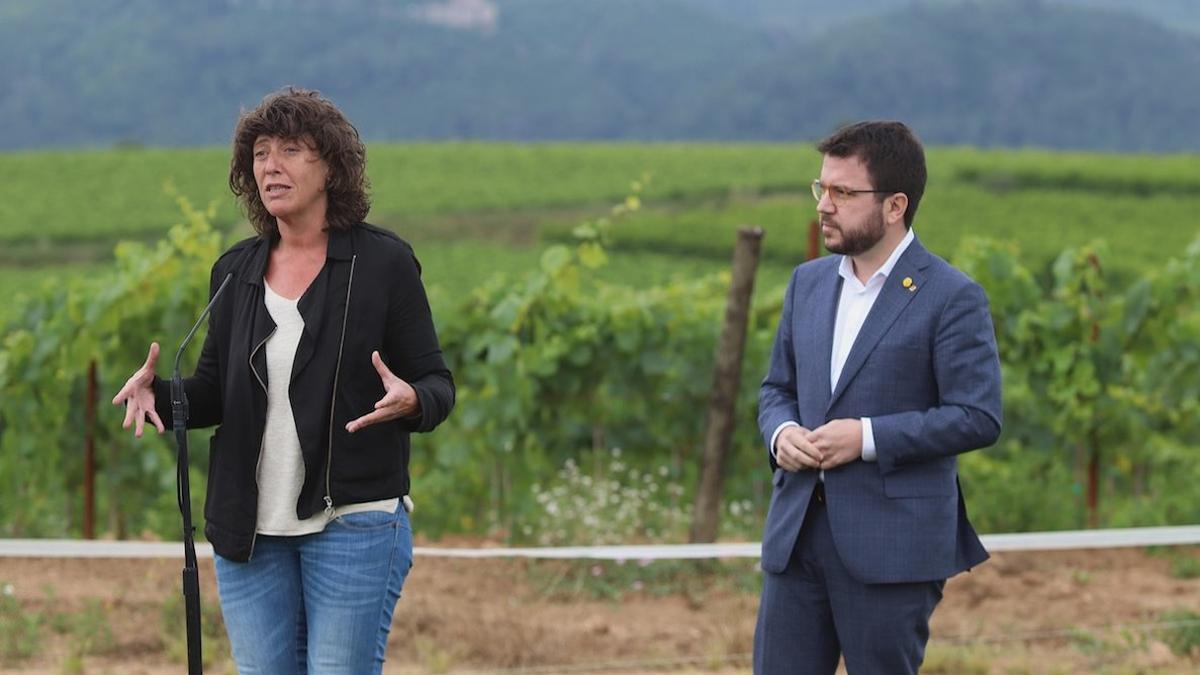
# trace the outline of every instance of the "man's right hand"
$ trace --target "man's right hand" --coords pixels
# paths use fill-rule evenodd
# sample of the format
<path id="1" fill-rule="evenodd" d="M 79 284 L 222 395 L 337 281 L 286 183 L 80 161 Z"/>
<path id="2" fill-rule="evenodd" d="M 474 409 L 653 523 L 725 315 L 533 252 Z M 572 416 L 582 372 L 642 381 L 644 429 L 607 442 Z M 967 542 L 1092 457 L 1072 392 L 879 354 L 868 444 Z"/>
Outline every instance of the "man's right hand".
<path id="1" fill-rule="evenodd" d="M 819 469 L 823 457 L 821 451 L 806 438 L 810 430 L 800 426 L 788 426 L 779 432 L 775 445 L 775 456 L 777 464 L 786 471 L 795 472 L 804 469 Z"/>
<path id="2" fill-rule="evenodd" d="M 155 397 L 152 387 L 159 350 L 159 343 L 153 342 L 150 347 L 146 362 L 128 380 L 111 402 L 115 405 L 126 404 L 126 412 L 122 427 L 128 429 L 133 423 L 136 437 L 142 437 L 145 422 L 148 417 L 160 433 L 165 432 L 165 427 L 155 409 Z"/>

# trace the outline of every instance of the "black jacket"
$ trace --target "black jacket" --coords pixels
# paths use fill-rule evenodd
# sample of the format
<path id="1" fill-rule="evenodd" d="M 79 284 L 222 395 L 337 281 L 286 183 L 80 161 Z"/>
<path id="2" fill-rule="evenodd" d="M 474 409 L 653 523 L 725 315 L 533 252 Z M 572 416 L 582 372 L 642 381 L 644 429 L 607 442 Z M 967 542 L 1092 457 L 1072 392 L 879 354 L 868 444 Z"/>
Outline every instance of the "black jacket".
<path id="1" fill-rule="evenodd" d="M 304 519 L 327 507 L 398 497 L 409 493 L 409 433 L 430 431 L 447 417 L 456 398 L 452 377 L 443 360 L 420 275 L 420 267 L 410 246 L 396 235 L 365 223 L 346 230 L 330 230 L 325 265 L 297 303 L 305 323 L 292 370 L 289 393 L 306 471 L 295 513 Z M 265 425 L 267 385 L 265 342 L 276 327 L 264 304 L 264 278 L 272 239 L 256 236 L 232 246 L 212 267 L 210 295 L 231 272 L 232 279 L 210 314 L 208 331 L 194 375 L 184 381 L 189 404 L 188 428 L 219 425 L 211 439 L 204 534 L 220 556 L 242 562 L 252 555 L 256 526 L 258 489 L 256 473 Z M 351 434 L 344 429 L 347 422 L 372 411 L 385 390 L 370 358 L 375 349 L 393 372 L 413 386 L 421 403 L 419 417 L 371 425 Z M 155 378 L 156 409 L 166 426 L 172 426 L 169 381 Z"/>

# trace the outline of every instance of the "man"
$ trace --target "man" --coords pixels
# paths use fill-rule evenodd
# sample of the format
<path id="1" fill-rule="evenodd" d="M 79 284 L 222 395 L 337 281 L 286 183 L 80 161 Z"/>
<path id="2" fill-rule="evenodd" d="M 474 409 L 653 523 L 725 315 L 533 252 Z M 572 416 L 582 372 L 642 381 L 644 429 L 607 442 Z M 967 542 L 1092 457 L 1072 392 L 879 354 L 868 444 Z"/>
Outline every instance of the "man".
<path id="1" fill-rule="evenodd" d="M 797 266 L 789 283 L 767 375 L 760 389 L 759 425 L 767 445 L 775 485 L 763 536 L 762 565 L 765 574 L 755 638 L 755 673 L 833 673 L 842 654 L 850 675 L 917 673 L 923 658 L 930 618 L 947 578 L 988 558 L 967 517 L 957 478 L 956 455 L 995 443 L 1001 428 L 1001 375 L 986 295 L 980 286 L 923 247 L 910 228 L 927 180 L 922 145 L 905 125 L 894 122 L 864 122 L 842 128 L 817 146 L 824 157 L 819 180 L 812 183 L 826 248 L 835 254 Z"/>

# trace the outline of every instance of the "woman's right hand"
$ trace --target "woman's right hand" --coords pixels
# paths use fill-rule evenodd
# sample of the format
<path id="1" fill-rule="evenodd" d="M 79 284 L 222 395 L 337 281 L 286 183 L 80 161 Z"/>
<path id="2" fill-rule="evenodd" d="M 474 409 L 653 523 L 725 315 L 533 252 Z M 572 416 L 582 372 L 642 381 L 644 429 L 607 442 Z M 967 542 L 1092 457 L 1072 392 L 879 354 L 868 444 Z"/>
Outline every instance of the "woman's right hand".
<path id="1" fill-rule="evenodd" d="M 122 428 L 128 429 L 132 422 L 135 426 L 135 437 L 142 437 L 145 422 L 148 417 L 160 434 L 166 430 L 155 408 L 155 398 L 152 386 L 155 373 L 155 368 L 159 353 L 159 346 L 157 342 L 152 342 L 146 361 L 128 380 L 111 402 L 115 405 L 126 404 L 126 412 Z"/>

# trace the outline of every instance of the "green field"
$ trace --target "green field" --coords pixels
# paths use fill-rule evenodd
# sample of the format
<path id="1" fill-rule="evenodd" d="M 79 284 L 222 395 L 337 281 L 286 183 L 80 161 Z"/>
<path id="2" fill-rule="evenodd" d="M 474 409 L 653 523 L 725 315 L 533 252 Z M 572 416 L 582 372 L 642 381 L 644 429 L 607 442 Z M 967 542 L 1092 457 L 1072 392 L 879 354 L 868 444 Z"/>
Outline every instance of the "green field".
<path id="1" fill-rule="evenodd" d="M 534 264 L 547 241 L 567 239 L 578 222 L 603 214 L 629 192 L 631 183 L 649 174 L 642 212 L 616 226 L 613 261 L 600 274 L 636 283 L 707 272 L 725 266 L 738 224 L 758 224 L 768 230 L 763 250 L 765 287 L 805 256 L 805 227 L 815 210 L 806 185 L 819 170 L 819 158 L 809 145 L 652 144 L 636 145 L 443 143 L 370 146 L 368 156 L 373 192 L 372 220 L 396 230 L 415 244 L 434 295 L 464 293 L 496 273 L 518 273 Z M 1200 231 L 1200 164 L 1194 156 L 1147 156 L 938 148 L 929 150 L 930 182 L 915 228 L 932 250 L 951 258 L 964 237 L 989 237 L 1017 242 L 1031 267 L 1042 268 L 1062 249 L 1103 238 L 1109 244 L 1115 273 L 1128 277 L 1181 249 Z M 218 227 L 248 234 L 226 186 L 227 149 L 200 149 L 138 149 L 0 154 L 0 292 L 8 299 L 39 280 L 81 273 L 110 260 L 113 244 L 122 239 L 154 239 L 181 217 L 168 188 L 199 206 L 214 203 Z"/>
<path id="2" fill-rule="evenodd" d="M 444 493 L 442 517 L 425 523 L 434 533 L 508 531 L 538 512 L 529 488 L 576 455 L 597 461 L 599 442 L 627 448 L 641 470 L 666 470 L 682 485 L 694 484 L 694 455 L 710 376 L 713 330 L 726 290 L 710 276 L 727 268 L 737 226 L 753 223 L 766 229 L 755 307 L 775 312 L 790 269 L 804 257 L 815 207 L 807 186 L 819 170 L 816 152 L 804 146 L 698 145 L 425 145 L 373 146 L 370 151 L 374 222 L 395 229 L 415 245 L 446 351 L 461 375 L 461 409 L 442 432 L 426 440 L 413 473 L 430 494 Z M 1005 357 L 1006 435 L 996 449 L 964 463 L 965 480 L 992 531 L 1076 527 L 1092 516 L 1114 525 L 1195 523 L 1194 472 L 1174 449 L 1195 447 L 1195 351 L 1194 284 L 1177 264 L 1145 285 L 1128 283 L 1180 256 L 1200 231 L 1200 166 L 1192 156 L 1153 157 L 937 148 L 930 151 L 930 184 L 915 229 L 934 252 L 971 264 L 989 290 Z M 155 241 L 186 216 L 164 183 L 195 205 L 214 204 L 213 224 L 233 237 L 249 234 L 223 184 L 224 150 L 186 149 L 0 155 L 0 326 L 16 313 L 22 294 L 41 297 L 0 348 L 0 374 L 10 373 L 4 453 L 13 482 L 0 495 L 12 532 L 67 532 L 79 527 L 78 514 L 64 514 L 53 495 L 75 494 L 80 478 L 65 471 L 78 447 L 79 409 L 42 404 L 80 396 L 82 377 L 75 364 L 97 359 L 106 392 L 142 358 L 146 335 L 177 335 L 189 324 L 218 245 L 200 217 L 167 244 L 125 247 L 120 269 L 108 273 L 117 241 Z M 173 516 L 165 445 L 133 446 L 105 407 L 105 437 L 132 459 L 115 463 L 105 495 L 120 495 L 130 526 L 169 533 Z M 607 216 L 648 173 L 638 210 L 614 220 L 607 266 L 572 265 L 566 277 L 544 272 L 531 283 L 498 288 L 486 282 L 540 268 L 546 246 L 569 240 L 578 224 Z M 768 488 L 755 470 L 759 441 L 749 425 L 740 431 L 729 490 L 757 515 L 743 532 L 757 532 Z M 1088 515 L 1082 506 L 1080 437 L 1104 453 L 1106 498 Z M 776 320 L 763 314 L 747 338 L 751 364 L 743 373 L 743 405 L 750 405 Z M 1051 262 L 1062 250 L 1106 240 L 1102 285 L 1082 255 L 1064 260 L 1051 291 Z M 58 297 L 40 290 L 80 277 L 100 280 Z M 1015 243 L 1020 256 L 985 246 L 962 247 L 976 237 Z M 576 285 L 569 279 L 590 274 L 616 284 Z M 513 307 L 532 307 L 517 330 Z M 702 284 L 662 284 L 704 277 Z"/>
<path id="3" fill-rule="evenodd" d="M 539 208 L 593 205 L 624 197 L 630 182 L 645 172 L 653 174 L 657 198 L 684 199 L 723 193 L 739 187 L 788 189 L 807 184 L 813 161 L 804 150 L 783 146 L 623 145 L 521 145 L 451 143 L 371 146 L 368 151 L 369 175 L 373 185 L 374 217 L 380 220 L 468 213 L 490 213 Z M 233 223 L 238 217 L 226 185 L 229 153 L 224 149 L 124 149 L 107 151 L 20 153 L 0 153 L 0 241 L 93 240 L 157 232 L 177 218 L 177 209 L 162 188 L 168 182 L 197 203 L 219 202 L 217 223 Z"/>

